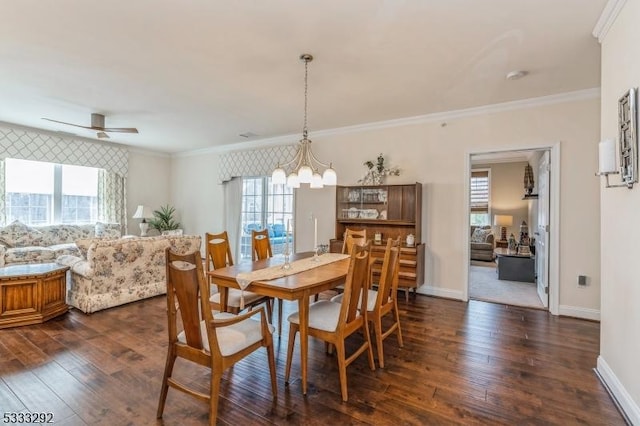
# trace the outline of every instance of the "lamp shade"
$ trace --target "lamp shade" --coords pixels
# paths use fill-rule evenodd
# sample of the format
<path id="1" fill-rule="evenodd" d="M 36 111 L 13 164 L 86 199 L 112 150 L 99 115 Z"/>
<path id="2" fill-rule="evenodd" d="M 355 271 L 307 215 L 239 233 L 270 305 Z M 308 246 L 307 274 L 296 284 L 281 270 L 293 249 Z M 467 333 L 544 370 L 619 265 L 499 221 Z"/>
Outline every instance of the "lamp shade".
<path id="1" fill-rule="evenodd" d="M 278 167 L 273 171 L 272 176 L 272 184 L 286 184 L 286 173 L 284 169 L 280 167 Z"/>
<path id="2" fill-rule="evenodd" d="M 513 222 L 513 216 L 509 215 L 494 215 L 494 226 L 503 226 L 507 227 L 512 226 Z"/>
<path id="3" fill-rule="evenodd" d="M 153 217 L 152 211 L 149 207 L 142 205 L 138 205 L 137 209 L 134 214 L 132 218 L 137 219 L 143 219 Z"/>
<path id="4" fill-rule="evenodd" d="M 599 142 L 599 173 L 603 174 L 608 173 L 612 173 L 616 171 L 616 149 L 615 142 L 612 138 Z"/>

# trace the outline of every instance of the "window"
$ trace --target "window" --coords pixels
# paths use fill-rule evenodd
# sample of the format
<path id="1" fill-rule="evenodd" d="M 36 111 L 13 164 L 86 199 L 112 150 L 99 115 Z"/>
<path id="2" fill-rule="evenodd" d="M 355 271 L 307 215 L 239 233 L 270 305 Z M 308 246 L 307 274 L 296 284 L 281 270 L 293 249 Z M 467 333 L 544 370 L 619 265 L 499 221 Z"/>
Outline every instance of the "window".
<path id="1" fill-rule="evenodd" d="M 284 185 L 277 185 L 271 184 L 271 177 L 254 177 L 252 178 L 243 178 L 243 185 L 241 215 L 241 259 L 251 259 L 251 231 L 268 228 L 273 254 L 282 253 L 287 239 L 288 239 L 291 251 L 293 247 L 292 236 L 286 236 L 287 221 L 293 220 L 294 212 L 294 190 Z"/>
<path id="2" fill-rule="evenodd" d="M 484 170 L 472 170 L 471 174 L 470 193 L 470 224 L 472 225 L 479 226 L 490 225 L 489 214 L 490 186 L 490 182 L 489 169 Z"/>
<path id="3" fill-rule="evenodd" d="M 6 211 L 7 223 L 17 220 L 29 225 L 42 225 L 55 223 L 74 224 L 82 224 L 93 223 L 97 221 L 97 213 L 98 169 L 86 167 L 13 159 L 6 159 L 5 175 L 6 181 Z"/>

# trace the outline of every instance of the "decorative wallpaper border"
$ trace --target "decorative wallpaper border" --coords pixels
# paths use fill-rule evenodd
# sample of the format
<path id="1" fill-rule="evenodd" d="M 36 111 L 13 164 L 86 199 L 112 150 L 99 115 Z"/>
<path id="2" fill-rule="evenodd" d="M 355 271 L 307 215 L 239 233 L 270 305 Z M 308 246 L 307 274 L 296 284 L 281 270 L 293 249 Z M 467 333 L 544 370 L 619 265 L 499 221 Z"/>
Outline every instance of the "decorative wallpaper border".
<path id="1" fill-rule="evenodd" d="M 220 155 L 219 183 L 223 183 L 230 180 L 234 177 L 271 176 L 274 168 L 278 165 L 291 160 L 297 152 L 298 144 L 294 145 L 284 145 L 252 150 L 231 152 Z"/>
<path id="2" fill-rule="evenodd" d="M 106 169 L 110 172 L 126 177 L 128 173 L 128 150 L 124 148 L 65 138 L 35 131 L 16 129 L 8 127 L 0 126 L 0 159 L 13 158 L 48 162 L 61 164 L 76 165 Z"/>

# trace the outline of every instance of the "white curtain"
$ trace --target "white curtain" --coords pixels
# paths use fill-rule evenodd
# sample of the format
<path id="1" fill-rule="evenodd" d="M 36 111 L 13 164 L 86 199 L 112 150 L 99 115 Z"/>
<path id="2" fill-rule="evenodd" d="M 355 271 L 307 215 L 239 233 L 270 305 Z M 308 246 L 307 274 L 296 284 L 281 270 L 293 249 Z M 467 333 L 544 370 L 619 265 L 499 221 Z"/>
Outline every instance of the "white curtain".
<path id="1" fill-rule="evenodd" d="M 121 226 L 121 232 L 125 235 L 127 228 L 126 201 L 126 178 L 116 173 L 113 173 L 106 170 L 100 170 L 98 177 L 98 220 L 103 222 L 112 223 L 119 223 Z"/>
<path id="2" fill-rule="evenodd" d="M 0 224 L 5 225 L 6 223 L 6 189 L 5 168 L 5 160 L 0 158 Z"/>
<path id="3" fill-rule="evenodd" d="M 235 177 L 224 183 L 224 213 L 223 224 L 228 234 L 229 239 L 234 260 L 236 263 L 240 258 L 241 217 L 242 187 L 242 177 Z"/>

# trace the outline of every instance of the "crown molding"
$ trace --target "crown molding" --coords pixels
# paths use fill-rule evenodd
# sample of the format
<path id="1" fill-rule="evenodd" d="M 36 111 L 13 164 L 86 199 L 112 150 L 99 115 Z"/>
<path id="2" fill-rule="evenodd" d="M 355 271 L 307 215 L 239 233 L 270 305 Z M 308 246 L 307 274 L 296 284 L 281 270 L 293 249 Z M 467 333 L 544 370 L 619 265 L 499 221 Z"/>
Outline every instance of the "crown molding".
<path id="1" fill-rule="evenodd" d="M 156 151 L 135 147 L 129 145 L 125 145 L 129 152 L 130 153 L 153 157 L 167 158 L 171 158 L 171 154 L 166 152 Z"/>
<path id="2" fill-rule="evenodd" d="M 588 89 L 540 97 L 501 103 L 471 108 L 383 121 L 374 122 L 325 130 L 313 131 L 313 138 L 325 137 L 376 130 L 380 129 L 435 122 L 443 122 L 449 120 L 475 116 L 530 108 L 568 102 L 600 98 L 600 87 Z M 238 143 L 229 144 L 189 151 L 173 153 L 172 157 L 185 157 L 232 152 L 295 143 L 300 138 L 300 134 L 295 134 Z"/>
<path id="3" fill-rule="evenodd" d="M 597 38 L 600 44 L 602 43 L 606 37 L 609 31 L 627 0 L 609 0 L 605 6 L 592 32 L 593 36 Z"/>

